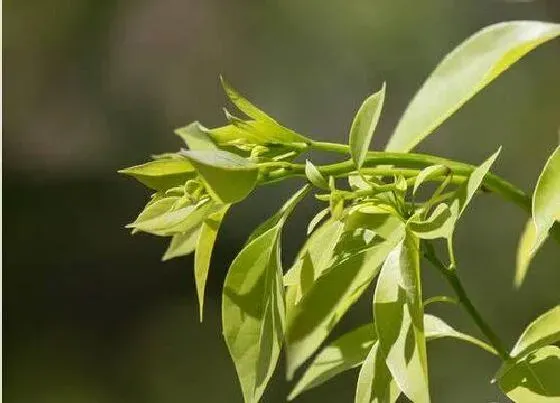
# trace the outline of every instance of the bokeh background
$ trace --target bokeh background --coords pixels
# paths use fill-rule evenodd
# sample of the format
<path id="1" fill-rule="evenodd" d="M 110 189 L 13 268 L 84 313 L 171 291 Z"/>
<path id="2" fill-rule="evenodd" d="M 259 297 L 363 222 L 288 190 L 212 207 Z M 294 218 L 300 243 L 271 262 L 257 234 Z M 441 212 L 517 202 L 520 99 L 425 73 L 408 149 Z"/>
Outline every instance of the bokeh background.
<path id="1" fill-rule="evenodd" d="M 3 395 L 5 403 L 60 402 L 242 402 L 235 372 L 221 337 L 219 304 L 221 286 L 227 267 L 251 230 L 281 204 L 298 181 L 261 189 L 232 210 L 221 230 L 210 275 L 204 324 L 198 323 L 191 257 L 160 263 L 165 246 L 162 239 L 142 235 L 132 236 L 122 227 L 133 219 L 149 195 L 142 186 L 115 173 L 117 169 L 145 161 L 150 154 L 178 149 L 181 143 L 171 130 L 199 118 L 207 127 L 224 123 L 221 107 L 227 103 L 217 81 L 220 72 L 252 100 L 288 126 L 319 139 L 345 142 L 351 120 L 362 100 L 387 80 L 389 92 L 374 147 L 382 148 L 411 96 L 444 54 L 473 32 L 490 23 L 514 19 L 560 20 L 560 4 L 557 0 L 515 1 L 483 0 L 353 0 L 214 1 L 207 0 L 5 0 L 3 14 L 3 235 Z M 476 163 L 504 145 L 495 171 L 530 191 L 548 154 L 557 143 L 560 120 L 560 40 L 538 48 L 463 108 L 418 149 Z M 456 243 L 461 275 L 473 300 L 510 346 L 530 319 L 559 302 L 560 254 L 557 245 L 547 244 L 538 255 L 521 291 L 512 290 L 516 242 L 527 217 L 516 208 L 487 195 L 476 198 L 458 229 Z M 431 383 L 434 403 L 506 402 L 495 385 L 488 383 L 498 366 L 497 360 L 470 346 L 444 340 L 429 345 Z M 351 372 L 301 397 L 300 402 L 352 402 L 357 372 Z M 309 200 L 289 222 L 284 259 L 288 265 L 303 237 L 303 228 L 318 206 Z M 357 304 L 336 332 L 370 319 L 370 294 Z M 431 308 L 457 327 L 478 334 L 469 319 L 452 306 Z M 263 401 L 283 402 L 289 388 L 280 367 Z M 426 296 L 448 290 L 428 265 L 424 271 Z"/>

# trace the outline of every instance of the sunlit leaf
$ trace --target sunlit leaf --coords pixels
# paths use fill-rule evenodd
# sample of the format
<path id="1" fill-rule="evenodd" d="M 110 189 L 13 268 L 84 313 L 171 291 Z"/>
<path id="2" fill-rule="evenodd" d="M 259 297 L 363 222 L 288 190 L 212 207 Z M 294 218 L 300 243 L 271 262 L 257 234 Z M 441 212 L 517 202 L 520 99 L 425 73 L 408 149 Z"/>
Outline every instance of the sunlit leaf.
<path id="1" fill-rule="evenodd" d="M 224 206 L 222 209 L 210 215 L 202 222 L 199 236 L 197 241 L 194 262 L 194 271 L 199 307 L 200 320 L 202 321 L 203 313 L 204 293 L 211 261 L 212 252 L 217 236 L 218 231 L 224 216 L 230 206 Z"/>
<path id="2" fill-rule="evenodd" d="M 175 205 L 180 198 L 179 196 L 172 196 L 166 197 L 156 196 L 147 204 L 142 212 L 138 216 L 134 222 L 125 226 L 128 228 L 134 228 L 137 224 L 148 221 L 152 220 L 172 210 Z"/>
<path id="3" fill-rule="evenodd" d="M 305 171 L 306 176 L 311 183 L 316 186 L 323 189 L 329 189 L 329 185 L 327 181 L 316 167 L 308 160 L 306 160 Z"/>
<path id="4" fill-rule="evenodd" d="M 452 213 L 448 206 L 444 203 L 440 203 L 433 211 L 428 219 L 421 221 L 415 221 L 413 220 L 408 222 L 408 228 L 414 232 L 420 239 L 433 239 L 450 237 L 453 231 L 455 224 Z"/>
<path id="5" fill-rule="evenodd" d="M 512 21 L 495 24 L 481 30 L 466 40 L 445 57 L 422 86 L 408 106 L 386 148 L 387 151 L 407 152 L 413 148 L 466 102 L 514 63 L 536 47 L 560 34 L 560 25 L 551 23 L 532 21 Z"/>
<path id="6" fill-rule="evenodd" d="M 248 196 L 255 186 L 258 178 L 258 166 L 235 154 L 224 151 L 214 150 L 216 151 L 188 151 L 181 153 L 187 157 L 208 186 L 208 191 L 212 193 L 217 199 L 226 204 L 238 202 Z"/>
<path id="7" fill-rule="evenodd" d="M 169 246 L 161 260 L 165 261 L 174 258 L 188 255 L 193 252 L 194 252 L 200 232 L 201 227 L 196 227 L 190 231 L 182 233 L 177 233 L 173 236 Z"/>
<path id="8" fill-rule="evenodd" d="M 196 121 L 186 126 L 174 130 L 175 134 L 182 138 L 190 150 L 196 151 L 213 150 L 217 149 L 217 147 L 212 140 L 208 133 L 208 130 L 201 125 L 198 121 Z"/>
<path id="9" fill-rule="evenodd" d="M 381 270 L 374 297 L 374 305 L 377 330 L 380 348 L 385 358 L 388 367 L 399 388 L 414 402 L 429 402 L 427 362 L 423 317 L 423 308 L 419 267 L 419 239 L 408 230 L 405 237 L 389 254 Z"/>
<path id="10" fill-rule="evenodd" d="M 511 352 L 511 357 L 522 357 L 530 352 L 546 345 L 555 343 L 560 341 L 560 305 L 558 305 L 540 316 L 527 327 L 518 340 Z"/>
<path id="11" fill-rule="evenodd" d="M 288 316 L 288 324 L 286 337 L 287 343 L 287 375 L 290 380 L 297 368 L 311 356 L 326 338 L 336 324 L 349 308 L 359 297 L 378 273 L 379 267 L 388 254 L 403 237 L 403 230 L 400 226 L 389 239 L 376 242 L 370 247 L 333 266 L 314 282 L 311 288 Z"/>
<path id="12" fill-rule="evenodd" d="M 159 191 L 166 190 L 175 186 L 181 185 L 195 176 L 195 170 L 191 163 L 186 158 L 179 158 L 169 159 L 158 159 L 144 164 L 131 167 L 117 171 L 120 173 L 131 176 L 149 188 Z"/>
<path id="13" fill-rule="evenodd" d="M 556 346 L 550 345 L 541 348 L 516 362 L 500 377 L 499 382 L 500 387 L 505 394 L 512 400 L 517 403 L 554 403 L 560 401 L 560 348 Z"/>
<path id="14" fill-rule="evenodd" d="M 432 165 L 423 169 L 418 175 L 415 180 L 413 191 L 413 195 L 415 195 L 418 189 L 423 183 L 435 178 L 441 177 L 449 172 L 449 168 L 442 165 Z"/>
<path id="15" fill-rule="evenodd" d="M 547 238 L 541 238 L 540 243 L 537 245 L 536 232 L 536 228 L 532 218 L 527 221 L 527 222 L 518 244 L 516 258 L 516 268 L 514 280 L 514 284 L 517 288 L 521 286 L 525 278 L 529 268 L 529 266 L 535 253 L 539 249 L 540 245 Z"/>
<path id="16" fill-rule="evenodd" d="M 375 331 L 373 323 L 361 326 L 345 334 L 324 348 L 313 360 L 302 377 L 297 383 L 290 394 L 287 400 L 292 400 L 306 390 L 313 388 L 327 381 L 340 373 L 360 365 L 371 348 L 375 340 Z"/>
<path id="17" fill-rule="evenodd" d="M 560 220 L 560 146 L 557 146 L 555 150 L 548 160 L 539 177 L 532 199 L 532 214 L 536 229 L 535 244 L 533 250 L 544 241 L 550 229 L 556 220 Z"/>
<path id="18" fill-rule="evenodd" d="M 379 344 L 377 341 L 372 347 L 367 356 L 360 369 L 356 388 L 355 403 L 395 403 L 401 393 L 392 377 L 385 361 L 385 357 L 379 348 Z"/>
<path id="19" fill-rule="evenodd" d="M 349 140 L 351 158 L 358 169 L 362 166 L 367 154 L 373 134 L 376 128 L 381 112 L 385 95 L 385 82 L 379 91 L 370 96 L 363 102 L 355 116 L 351 126 Z"/>
<path id="20" fill-rule="evenodd" d="M 319 223 L 329 214 L 330 210 L 329 208 L 325 208 L 315 215 L 311 220 L 308 225 L 307 230 L 307 235 L 311 234 Z"/>

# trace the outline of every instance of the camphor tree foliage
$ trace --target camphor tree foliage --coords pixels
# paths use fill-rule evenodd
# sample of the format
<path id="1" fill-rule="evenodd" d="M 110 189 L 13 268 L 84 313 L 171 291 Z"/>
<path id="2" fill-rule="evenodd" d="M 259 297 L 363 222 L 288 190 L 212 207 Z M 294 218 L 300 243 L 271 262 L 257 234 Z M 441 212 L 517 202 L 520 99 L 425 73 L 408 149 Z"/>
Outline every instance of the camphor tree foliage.
<path id="1" fill-rule="evenodd" d="M 255 229 L 231 265 L 223 286 L 222 309 L 223 335 L 236 368 L 245 402 L 259 402 L 284 348 L 288 380 L 305 363 L 307 367 L 287 398 L 291 400 L 348 369 L 360 367 L 354 402 L 395 402 L 402 393 L 414 403 L 430 402 L 426 342 L 447 336 L 471 344 L 495 355 L 500 362 L 494 380 L 511 400 L 518 402 L 560 402 L 560 333 L 560 304 L 529 323 L 513 348 L 506 348 L 472 304 L 459 279 L 453 249 L 453 229 L 474 196 L 480 191 L 489 192 L 531 214 L 519 244 L 515 284 L 521 285 L 533 256 L 549 236 L 560 240 L 560 147 L 555 149 L 544 166 L 531 197 L 490 171 L 501 150 L 497 150 L 478 166 L 410 151 L 480 90 L 532 49 L 560 34 L 559 24 L 530 21 L 514 21 L 488 26 L 465 41 L 444 58 L 411 101 L 384 151 L 368 151 L 381 112 L 386 90 L 385 85 L 363 102 L 350 126 L 349 145 L 321 142 L 306 137 L 280 124 L 222 81 L 224 90 L 243 118 L 226 111 L 227 125 L 209 129 L 196 122 L 175 131 L 188 146 L 178 152 L 154 156 L 151 162 L 121 170 L 155 191 L 145 207 L 128 229 L 171 238 L 163 260 L 194 253 L 194 274 L 202 318 L 205 285 L 219 228 L 230 207 L 246 198 L 256 187 L 291 179 L 307 182 L 271 217 Z M 293 264 L 285 271 L 280 257 L 283 226 L 300 200 L 312 194 L 326 205 L 309 223 L 307 237 Z M 372 317 L 364 318 L 364 324 L 326 345 L 326 339 L 340 319 L 369 287 L 375 287 Z M 462 332 L 424 310 L 434 302 L 454 302 L 468 313 L 486 337 L 485 342 Z M 420 271 L 431 265 L 445 277 L 455 296 L 423 296 Z M 342 162 L 326 165 L 293 162 L 311 150 L 341 154 Z M 437 184 L 432 195 L 420 199 L 418 190 L 431 181 Z M 447 256 L 438 256 L 433 242 L 445 243 Z"/>

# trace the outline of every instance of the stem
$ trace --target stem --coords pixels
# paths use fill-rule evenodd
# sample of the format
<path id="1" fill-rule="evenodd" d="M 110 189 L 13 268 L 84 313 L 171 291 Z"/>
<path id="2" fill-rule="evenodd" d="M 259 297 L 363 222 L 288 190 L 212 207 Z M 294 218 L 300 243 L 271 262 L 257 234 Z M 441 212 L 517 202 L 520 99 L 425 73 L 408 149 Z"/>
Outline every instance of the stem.
<path id="1" fill-rule="evenodd" d="M 504 362 L 511 358 L 510 357 L 502 342 L 486 321 L 482 317 L 469 298 L 457 274 L 456 270 L 446 267 L 435 255 L 431 249 L 430 251 L 424 254 L 425 258 L 437 268 L 443 275 L 454 291 L 459 302 L 479 328 L 497 352 Z"/>

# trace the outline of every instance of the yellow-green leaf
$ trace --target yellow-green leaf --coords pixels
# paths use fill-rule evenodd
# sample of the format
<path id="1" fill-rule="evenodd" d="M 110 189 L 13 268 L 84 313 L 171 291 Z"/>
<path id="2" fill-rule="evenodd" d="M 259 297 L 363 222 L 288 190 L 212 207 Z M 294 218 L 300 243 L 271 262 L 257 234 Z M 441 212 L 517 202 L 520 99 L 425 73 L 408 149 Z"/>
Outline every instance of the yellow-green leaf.
<path id="1" fill-rule="evenodd" d="M 317 168 L 308 160 L 306 160 L 305 171 L 306 176 L 311 183 L 316 186 L 320 188 L 328 190 L 329 189 L 329 185 L 327 181 Z"/>
<path id="2" fill-rule="evenodd" d="M 217 236 L 218 231 L 224 216 L 230 206 L 224 206 L 222 209 L 210 215 L 202 222 L 196 246 L 194 262 L 194 273 L 198 299 L 199 303 L 199 307 L 200 321 L 202 321 L 203 313 L 204 293 L 210 267 L 212 252 Z"/>
<path id="3" fill-rule="evenodd" d="M 546 345 L 555 343 L 560 341 L 560 305 L 558 305 L 540 316 L 528 326 L 518 340 L 511 352 L 511 357 L 518 358 L 522 357 L 528 353 Z"/>
<path id="4" fill-rule="evenodd" d="M 146 186 L 157 191 L 163 191 L 176 186 L 184 184 L 189 179 L 195 177 L 195 170 L 191 163 L 185 158 L 165 158 L 156 160 L 140 165 L 134 166 L 118 171 L 120 173 L 131 176 Z"/>
<path id="5" fill-rule="evenodd" d="M 370 96 L 363 102 L 355 116 L 351 126 L 349 139 L 350 153 L 355 165 L 359 169 L 362 165 L 366 157 L 372 137 L 377 125 L 381 112 L 385 95 L 385 82 L 379 91 Z"/>
<path id="6" fill-rule="evenodd" d="M 535 21 L 512 21 L 500 23 L 484 28 L 466 40 L 445 57 L 432 73 L 409 104 L 386 148 L 387 151 L 407 152 L 413 148 L 472 97 L 519 59 L 539 45 L 559 35 L 560 31 L 560 24 Z"/>
<path id="7" fill-rule="evenodd" d="M 166 261 L 177 257 L 189 255 L 191 253 L 195 250 L 198 238 L 200 233 L 201 227 L 196 227 L 190 231 L 182 233 L 177 233 L 173 236 L 169 246 L 161 260 Z"/>
<path id="8" fill-rule="evenodd" d="M 213 150 L 217 149 L 217 147 L 212 140 L 208 133 L 208 130 L 203 127 L 198 121 L 196 121 L 186 126 L 174 130 L 175 134 L 182 138 L 189 149 L 194 151 L 199 150 Z"/>

